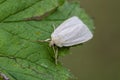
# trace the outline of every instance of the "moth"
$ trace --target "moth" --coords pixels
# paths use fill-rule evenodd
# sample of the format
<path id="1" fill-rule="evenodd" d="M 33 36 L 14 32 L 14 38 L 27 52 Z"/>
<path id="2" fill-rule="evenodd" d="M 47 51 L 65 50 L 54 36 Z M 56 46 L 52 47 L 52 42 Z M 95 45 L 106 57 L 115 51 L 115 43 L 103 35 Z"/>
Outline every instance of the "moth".
<path id="1" fill-rule="evenodd" d="M 41 43 L 41 41 L 44 42 L 49 42 L 50 46 L 52 46 L 55 53 L 55 62 L 57 65 L 57 62 L 58 50 L 57 50 L 54 48 L 55 46 L 60 47 L 67 47 L 77 45 L 85 42 L 91 39 L 92 39 L 93 35 L 92 33 L 87 26 L 83 23 L 81 19 L 80 19 L 76 16 L 74 16 L 66 20 L 61 24 L 53 31 L 51 35 L 51 39 L 47 39 L 42 41 L 43 40 L 39 40 Z"/>

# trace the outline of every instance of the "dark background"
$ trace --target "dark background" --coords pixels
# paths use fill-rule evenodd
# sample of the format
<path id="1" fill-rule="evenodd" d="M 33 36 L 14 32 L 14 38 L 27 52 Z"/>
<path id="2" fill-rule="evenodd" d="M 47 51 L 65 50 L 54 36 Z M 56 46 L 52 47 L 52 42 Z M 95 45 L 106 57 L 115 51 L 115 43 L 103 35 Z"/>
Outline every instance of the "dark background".
<path id="1" fill-rule="evenodd" d="M 120 80 L 120 0 L 80 0 L 80 4 L 82 8 L 83 7 L 89 16 L 94 17 L 94 21 L 96 29 L 95 28 L 94 38 L 86 43 L 82 46 L 79 46 L 71 48 L 71 53 L 73 54 L 68 55 L 63 58 L 62 57 L 62 61 L 66 67 L 70 69 L 73 74 L 77 77 L 78 77 L 78 80 Z"/>

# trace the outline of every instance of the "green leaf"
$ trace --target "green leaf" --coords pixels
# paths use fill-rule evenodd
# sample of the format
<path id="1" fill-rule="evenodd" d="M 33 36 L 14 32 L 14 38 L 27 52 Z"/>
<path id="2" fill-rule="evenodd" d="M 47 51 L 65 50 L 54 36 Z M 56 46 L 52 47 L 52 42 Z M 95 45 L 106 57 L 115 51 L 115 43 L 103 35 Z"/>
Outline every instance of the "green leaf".
<path id="1" fill-rule="evenodd" d="M 64 67 L 60 63 L 60 61 L 58 65 L 55 65 L 53 48 L 52 50 L 51 46 L 50 48 L 48 43 L 40 43 L 36 41 L 39 40 L 44 40 L 50 38 L 51 33 L 54 31 L 53 27 L 53 23 L 56 27 L 60 24 L 65 20 L 70 17 L 75 15 L 80 17 L 89 27 L 92 31 L 93 27 L 93 24 L 91 20 L 79 6 L 78 4 L 72 4 L 65 2 L 62 6 L 63 0 L 1 0 L 0 3 L 0 53 L 0 72 L 4 73 L 11 80 L 68 80 L 71 76 L 71 72 L 70 74 L 69 70 Z M 60 48 L 59 50 L 59 54 L 62 55 L 66 55 L 69 50 L 69 48 Z"/>

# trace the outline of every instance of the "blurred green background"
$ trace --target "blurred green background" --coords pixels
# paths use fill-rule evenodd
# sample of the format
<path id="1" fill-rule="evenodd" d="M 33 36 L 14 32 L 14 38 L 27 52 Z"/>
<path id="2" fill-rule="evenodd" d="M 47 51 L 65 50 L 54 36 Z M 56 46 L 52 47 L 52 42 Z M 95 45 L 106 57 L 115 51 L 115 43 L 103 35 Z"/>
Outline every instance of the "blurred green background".
<path id="1" fill-rule="evenodd" d="M 82 8 L 83 7 L 87 13 L 89 15 L 94 18 L 95 27 L 96 27 L 94 35 L 94 38 L 86 43 L 82 46 L 79 46 L 71 48 L 71 50 L 72 54 L 68 55 L 63 58 L 62 57 L 62 61 L 66 67 L 70 69 L 73 74 L 77 77 L 78 77 L 78 80 L 120 80 L 120 0 L 80 0 L 80 4 Z"/>

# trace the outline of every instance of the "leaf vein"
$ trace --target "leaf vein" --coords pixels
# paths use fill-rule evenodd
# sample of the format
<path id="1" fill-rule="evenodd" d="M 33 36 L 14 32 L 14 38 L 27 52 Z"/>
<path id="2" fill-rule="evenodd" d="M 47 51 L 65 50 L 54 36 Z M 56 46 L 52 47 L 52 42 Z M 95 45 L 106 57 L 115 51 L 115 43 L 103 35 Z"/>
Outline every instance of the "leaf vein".
<path id="1" fill-rule="evenodd" d="M 8 0 L 5 0 L 1 2 L 0 5 L 7 1 Z"/>
<path id="2" fill-rule="evenodd" d="M 36 2 L 25 8 L 14 13 L 7 16 L 0 21 L 3 22 L 4 22 L 4 20 L 13 15 L 23 11 L 31 7 L 39 2 L 40 1 L 36 1 Z M 43 0 L 39 0 L 41 1 Z"/>

